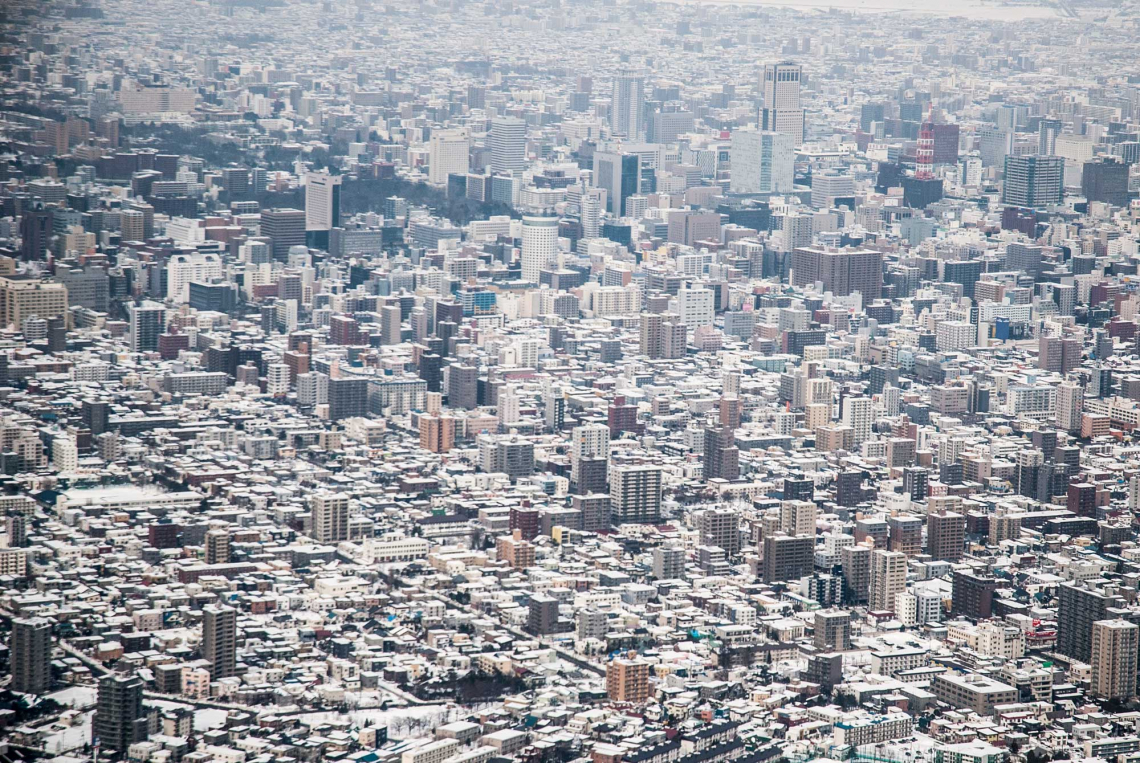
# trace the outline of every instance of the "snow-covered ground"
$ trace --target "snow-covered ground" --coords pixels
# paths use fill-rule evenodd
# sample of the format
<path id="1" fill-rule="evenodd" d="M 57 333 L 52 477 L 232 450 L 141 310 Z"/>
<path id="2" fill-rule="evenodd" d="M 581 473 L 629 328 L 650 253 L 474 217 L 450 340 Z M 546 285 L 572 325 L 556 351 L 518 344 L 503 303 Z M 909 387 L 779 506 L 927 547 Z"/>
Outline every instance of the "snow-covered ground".
<path id="1" fill-rule="evenodd" d="M 70 727 L 63 727 L 59 724 L 53 724 L 53 732 L 44 738 L 44 748 L 47 753 L 62 753 L 80 748 L 91 741 L 91 733 L 94 711 L 83 713 Z"/>
<path id="2" fill-rule="evenodd" d="M 179 708 L 190 709 L 194 711 L 193 726 L 194 730 L 200 732 L 210 730 L 224 726 L 227 713 L 226 709 L 214 708 L 195 708 L 191 705 L 172 701 L 147 699 L 146 703 L 166 709 L 172 709 Z"/>
<path id="3" fill-rule="evenodd" d="M 61 705 L 72 708 L 90 707 L 96 704 L 98 690 L 95 685 L 82 685 L 76 684 L 48 695 L 48 697 Z"/>
<path id="4" fill-rule="evenodd" d="M 465 718 L 477 708 L 447 704 L 412 706 L 382 710 L 378 708 L 354 710 L 344 713 L 334 711 L 310 713 L 299 716 L 300 720 L 307 723 L 349 720 L 353 725 L 362 726 L 388 727 L 390 737 L 399 738 L 413 738 L 419 736 L 427 736 L 437 726 Z"/>

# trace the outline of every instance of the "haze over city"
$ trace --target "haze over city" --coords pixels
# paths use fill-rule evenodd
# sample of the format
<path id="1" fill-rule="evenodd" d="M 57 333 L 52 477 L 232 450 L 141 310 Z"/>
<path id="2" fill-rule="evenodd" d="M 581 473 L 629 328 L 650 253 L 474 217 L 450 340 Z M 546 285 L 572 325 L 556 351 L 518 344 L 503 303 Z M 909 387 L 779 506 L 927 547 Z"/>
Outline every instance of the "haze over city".
<path id="1" fill-rule="evenodd" d="M 374 0 L 10 0 L 0 4 L 0 763 L 1138 763 L 1140 759 L 1140 292 L 1140 5 L 1114 0 L 683 0 L 431 0 L 415 3 Z"/>

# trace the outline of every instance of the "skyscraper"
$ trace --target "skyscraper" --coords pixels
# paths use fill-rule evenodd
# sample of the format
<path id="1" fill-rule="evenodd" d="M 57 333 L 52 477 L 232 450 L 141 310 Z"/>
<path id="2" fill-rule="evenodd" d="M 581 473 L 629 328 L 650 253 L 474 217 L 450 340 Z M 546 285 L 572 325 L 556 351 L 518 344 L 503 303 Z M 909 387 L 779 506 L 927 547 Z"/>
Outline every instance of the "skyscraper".
<path id="1" fill-rule="evenodd" d="M 329 379 L 328 386 L 329 421 L 336 421 L 346 418 L 362 417 L 368 414 L 368 379 L 362 378 L 334 378 Z"/>
<path id="2" fill-rule="evenodd" d="M 626 200 L 631 196 L 639 194 L 641 190 L 642 161 L 640 155 L 613 151 L 596 151 L 594 155 L 593 168 L 595 185 L 606 191 L 606 211 L 617 218 L 627 214 Z"/>
<path id="3" fill-rule="evenodd" d="M 907 557 L 902 553 L 878 549 L 871 553 L 868 608 L 873 611 L 894 611 L 896 594 L 906 590 L 906 571 Z"/>
<path id="4" fill-rule="evenodd" d="M 51 677 L 52 622 L 45 618 L 21 618 L 12 621 L 11 639 L 10 668 L 12 677 L 10 687 L 12 691 L 30 694 L 45 694 L 51 689 Z"/>
<path id="5" fill-rule="evenodd" d="M 340 204 L 341 177 L 324 172 L 311 172 L 306 175 L 305 190 L 305 226 L 307 243 L 311 246 L 327 250 L 330 230 L 341 225 Z"/>
<path id="6" fill-rule="evenodd" d="M 205 562 L 209 565 L 230 563 L 230 535 L 228 531 L 220 529 L 207 531 L 205 538 Z"/>
<path id="7" fill-rule="evenodd" d="M 1084 163 L 1081 183 L 1082 193 L 1088 201 L 1096 201 L 1123 207 L 1129 204 L 1129 165 L 1115 157 L 1101 157 Z"/>
<path id="8" fill-rule="evenodd" d="M 739 553 L 741 544 L 740 540 L 739 517 L 737 511 L 729 508 L 714 508 L 702 511 L 697 514 L 697 523 L 701 544 L 707 546 L 713 546 L 723 549 L 727 557 L 732 557 Z"/>
<path id="9" fill-rule="evenodd" d="M 966 520 L 964 516 L 954 512 L 942 510 L 938 512 L 928 514 L 927 519 L 928 551 L 934 560 L 957 561 L 962 558 L 964 551 L 964 537 Z"/>
<path id="10" fill-rule="evenodd" d="M 595 458 L 608 459 L 609 454 L 610 432 L 609 428 L 606 424 L 595 423 L 574 427 L 571 433 L 571 474 L 570 478 L 572 485 L 576 487 L 580 481 L 580 470 L 582 461 Z"/>
<path id="11" fill-rule="evenodd" d="M 649 698 L 650 692 L 649 680 L 650 672 L 650 663 L 637 659 L 626 659 L 620 658 L 608 662 L 606 668 L 606 684 L 607 696 L 611 701 L 637 704 L 645 702 Z"/>
<path id="12" fill-rule="evenodd" d="M 1063 124 L 1062 120 L 1055 118 L 1044 118 L 1039 121 L 1038 138 L 1038 149 L 1037 153 L 1041 155 L 1051 155 L 1055 153 L 1056 137 L 1060 135 L 1063 129 Z"/>
<path id="13" fill-rule="evenodd" d="M 733 131 L 730 151 L 732 171 L 730 188 L 733 193 L 785 193 L 792 191 L 794 179 L 794 150 L 791 136 L 781 132 L 747 130 Z"/>
<path id="14" fill-rule="evenodd" d="M 307 212 L 298 209 L 285 208 L 262 210 L 260 214 L 260 235 L 271 240 L 272 259 L 279 261 L 287 261 L 289 249 L 293 246 L 304 246 L 306 242 Z"/>
<path id="15" fill-rule="evenodd" d="M 1091 661 L 1093 624 L 1099 621 L 1109 619 L 1108 609 L 1123 606 L 1123 599 L 1114 593 L 1099 588 L 1106 581 L 1086 580 L 1079 583 L 1062 583 L 1058 590 L 1057 627 L 1056 652 L 1087 663 Z"/>
<path id="16" fill-rule="evenodd" d="M 880 298 L 882 294 L 883 272 L 883 253 L 874 250 L 848 248 L 839 250 L 817 247 L 801 247 L 795 249 L 792 256 L 793 282 L 795 286 L 806 287 L 821 281 L 825 291 L 830 291 L 837 296 L 845 296 L 860 291 L 865 302 Z"/>
<path id="17" fill-rule="evenodd" d="M 733 430 L 728 427 L 713 426 L 705 428 L 703 461 L 704 467 L 704 476 L 706 480 L 715 479 L 736 480 L 740 477 L 739 458 L 739 450 L 735 445 Z"/>
<path id="18" fill-rule="evenodd" d="M 211 676 L 214 680 L 233 676 L 236 671 L 236 609 L 224 606 L 209 605 L 203 608 L 202 656 L 211 663 Z"/>
<path id="19" fill-rule="evenodd" d="M 610 485 L 611 507 L 611 516 L 614 524 L 653 524 L 659 520 L 662 488 L 662 471 L 660 467 L 646 464 L 615 466 L 611 471 Z"/>
<path id="20" fill-rule="evenodd" d="M 160 303 L 147 301 L 140 304 L 134 304 L 128 305 L 131 351 L 136 352 L 152 352 L 158 349 L 159 336 L 164 333 L 166 318 L 166 308 Z"/>
<path id="21" fill-rule="evenodd" d="M 1061 203 L 1063 195 L 1064 158 L 1055 156 L 1024 155 L 1020 156 L 1006 156 L 1002 200 L 1004 204 L 1021 207 L 1040 207 Z"/>
<path id="22" fill-rule="evenodd" d="M 432 130 L 429 146 L 429 181 L 434 185 L 446 185 L 450 174 L 455 173 L 466 175 L 469 170 L 469 139 L 466 130 Z"/>
<path id="23" fill-rule="evenodd" d="M 595 238 L 601 235 L 601 222 L 602 214 L 606 207 L 606 200 L 607 194 L 604 188 L 590 187 L 582 190 L 579 202 L 579 220 L 581 225 L 583 238 Z"/>
<path id="24" fill-rule="evenodd" d="M 349 503 L 349 495 L 341 493 L 321 493 L 312 497 L 312 515 L 313 535 L 314 539 L 321 543 L 330 544 L 337 543 L 348 539 Z"/>
<path id="25" fill-rule="evenodd" d="M 493 119 L 488 141 L 491 149 L 491 172 L 512 175 L 522 172 L 526 164 L 526 124 L 523 120 L 512 117 L 497 117 Z"/>
<path id="26" fill-rule="evenodd" d="M 846 603 L 861 603 L 867 601 L 869 588 L 870 565 L 871 549 L 866 545 L 844 546 L 840 550 L 840 559 L 845 585 L 844 596 Z"/>
<path id="27" fill-rule="evenodd" d="M 21 240 L 21 258 L 25 260 L 44 260 L 52 234 L 53 226 L 53 214 L 51 210 L 39 205 L 33 208 L 26 209 L 21 216 L 19 229 Z"/>
<path id="28" fill-rule="evenodd" d="M 540 278 L 540 272 L 553 262 L 557 254 L 558 228 L 558 218 L 548 217 L 524 216 L 522 226 L 521 273 L 523 281 L 538 285 Z"/>
<path id="29" fill-rule="evenodd" d="M 108 674 L 99 679 L 97 704 L 93 722 L 92 738 L 99 746 L 103 757 L 123 758 L 132 744 L 146 739 L 148 735 L 147 719 L 142 706 L 143 690 L 143 681 L 138 675 Z"/>
<path id="30" fill-rule="evenodd" d="M 799 65 L 785 62 L 765 66 L 763 78 L 764 105 L 760 114 L 760 126 L 762 130 L 779 132 L 789 135 L 792 139 L 793 147 L 802 145 L 804 137 L 805 115 L 801 99 L 801 86 L 802 70 Z"/>
<path id="31" fill-rule="evenodd" d="M 664 339 L 663 334 L 663 325 L 667 316 L 656 313 L 642 313 L 640 317 L 639 332 L 639 353 L 649 359 L 654 359 L 662 357 Z"/>
<path id="32" fill-rule="evenodd" d="M 612 132 L 636 140 L 644 134 L 644 73 L 630 70 L 620 73 L 614 78 L 610 122 Z"/>
<path id="33" fill-rule="evenodd" d="M 1066 381 L 1057 386 L 1056 421 L 1058 429 L 1070 433 L 1079 431 L 1081 424 L 1081 415 L 1083 411 L 1084 388 L 1074 382 Z"/>
<path id="34" fill-rule="evenodd" d="M 1091 664 L 1092 672 L 1089 689 L 1091 695 L 1110 699 L 1128 699 L 1136 696 L 1137 680 L 1137 653 L 1140 642 L 1140 626 L 1122 619 L 1094 621 L 1092 628 L 1092 647 Z"/>
<path id="35" fill-rule="evenodd" d="M 798 580 L 812 571 L 815 540 L 814 536 L 796 536 L 779 533 L 766 536 L 763 543 L 763 571 L 762 578 L 765 583 Z"/>

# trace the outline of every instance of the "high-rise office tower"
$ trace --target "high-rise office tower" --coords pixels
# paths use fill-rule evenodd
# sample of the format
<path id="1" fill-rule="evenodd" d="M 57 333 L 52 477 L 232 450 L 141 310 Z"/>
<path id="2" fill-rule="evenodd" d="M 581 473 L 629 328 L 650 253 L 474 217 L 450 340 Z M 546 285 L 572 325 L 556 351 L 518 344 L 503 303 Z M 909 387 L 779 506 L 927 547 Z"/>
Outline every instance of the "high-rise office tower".
<path id="1" fill-rule="evenodd" d="M 1111 699 L 1130 699 L 1136 695 L 1137 683 L 1137 654 L 1140 643 L 1140 628 L 1134 623 L 1121 619 L 1094 621 L 1092 628 L 1091 666 L 1092 672 L 1089 688 L 1090 695 Z"/>
<path id="2" fill-rule="evenodd" d="M 143 692 L 143 681 L 138 675 L 108 674 L 100 678 L 96 710 L 93 721 L 92 736 L 100 745 L 101 757 L 125 758 L 130 745 L 148 738 L 148 722 L 142 706 Z"/>
<path id="3" fill-rule="evenodd" d="M 1017 242 L 1011 242 L 1006 246 L 1005 269 L 1013 271 L 1022 271 L 1035 278 L 1039 278 L 1044 269 L 1043 261 L 1044 249 L 1040 245 Z"/>
<path id="4" fill-rule="evenodd" d="M 1081 179 L 1082 193 L 1088 201 L 1095 201 L 1121 207 L 1129 205 L 1129 165 L 1115 157 L 1099 157 L 1084 163 Z"/>
<path id="5" fill-rule="evenodd" d="M 881 103 L 869 103 L 861 105 L 860 112 L 860 131 L 864 133 L 873 134 L 873 127 L 875 122 L 882 123 L 885 119 L 885 106 Z"/>
<path id="6" fill-rule="evenodd" d="M 934 153 L 933 160 L 935 164 L 957 164 L 959 156 L 960 125 L 940 123 L 933 125 L 933 149 Z"/>
<path id="7" fill-rule="evenodd" d="M 287 260 L 289 249 L 293 246 L 304 246 L 306 242 L 307 214 L 304 210 L 286 208 L 263 210 L 260 214 L 260 236 L 270 239 L 272 259 L 283 262 Z"/>
<path id="8" fill-rule="evenodd" d="M 540 278 L 540 272 L 545 269 L 557 258 L 558 218 L 550 217 L 524 216 L 522 226 L 521 273 L 523 281 L 538 285 Z"/>
<path id="9" fill-rule="evenodd" d="M 906 573 L 907 557 L 901 553 L 879 549 L 872 552 L 871 557 L 868 602 L 868 608 L 873 611 L 894 611 L 894 601 L 897 594 L 906 590 Z"/>
<path id="10" fill-rule="evenodd" d="M 402 340 L 401 332 L 402 316 L 400 307 L 393 305 L 387 305 L 380 308 L 381 324 L 381 344 L 390 346 L 400 344 Z"/>
<path id="11" fill-rule="evenodd" d="M 635 140 L 641 137 L 645 131 L 644 122 L 644 86 L 645 80 L 643 72 L 630 70 L 620 73 L 614 78 L 610 122 L 612 132 Z"/>
<path id="12" fill-rule="evenodd" d="M 1008 205 L 1035 208 L 1061 203 L 1063 196 L 1065 159 L 1057 156 L 1023 155 L 1022 156 L 1005 156 L 1002 203 Z"/>
<path id="13" fill-rule="evenodd" d="M 123 242 L 145 241 L 145 216 L 142 211 L 130 209 L 125 209 L 120 214 L 120 234 Z"/>
<path id="14" fill-rule="evenodd" d="M 760 126 L 762 130 L 779 132 L 791 136 L 793 145 L 798 147 L 803 144 L 805 123 L 805 113 L 802 105 L 801 94 L 802 69 L 799 65 L 785 62 L 765 66 L 763 76 L 764 105 L 760 114 Z"/>
<path id="15" fill-rule="evenodd" d="M 605 190 L 606 210 L 615 217 L 620 217 L 629 213 L 626 200 L 641 193 L 643 171 L 641 157 L 637 154 L 612 151 L 596 151 L 594 155 L 593 168 L 593 182 L 597 187 Z M 645 173 L 651 172 L 646 168 Z"/>
<path id="16" fill-rule="evenodd" d="M 21 241 L 21 259 L 26 260 L 44 260 L 51 239 L 53 230 L 53 212 L 39 204 L 35 207 L 25 210 L 21 216 L 19 229 Z"/>
<path id="17" fill-rule="evenodd" d="M 321 493 L 312 497 L 312 516 L 313 536 L 318 542 L 328 544 L 348 540 L 349 507 L 349 495 L 341 493 Z"/>
<path id="18" fill-rule="evenodd" d="M 1063 129 L 1063 123 L 1060 119 L 1054 118 L 1044 118 L 1039 121 L 1038 138 L 1038 149 L 1037 153 L 1041 155 L 1051 155 L 1055 153 L 1055 148 L 1057 136 L 1061 134 Z"/>
<path id="19" fill-rule="evenodd" d="M 131 347 L 132 352 L 152 352 L 158 349 L 159 336 L 164 333 L 166 320 L 166 308 L 160 303 L 147 301 L 140 304 L 128 304 L 129 323 Z"/>
<path id="20" fill-rule="evenodd" d="M 434 185 L 446 185 L 449 176 L 453 173 L 466 175 L 469 170 L 469 139 L 466 129 L 456 130 L 433 130 L 429 144 L 429 181 Z"/>
<path id="21" fill-rule="evenodd" d="M 203 608 L 202 643 L 201 651 L 204 658 L 211 663 L 211 676 L 214 680 L 233 676 L 236 672 L 236 610 L 230 607 L 209 605 Z"/>
<path id="22" fill-rule="evenodd" d="M 323 172 L 311 172 L 306 175 L 305 188 L 305 226 L 307 241 L 311 246 L 327 250 L 330 230 L 341 225 L 340 202 L 341 176 Z"/>
<path id="23" fill-rule="evenodd" d="M 46 618 L 19 618 L 12 621 L 10 649 L 10 668 L 12 679 L 9 687 L 12 691 L 29 694 L 45 694 L 50 690 L 52 681 L 51 666 L 52 636 L 52 621 Z"/>
<path id="24" fill-rule="evenodd" d="M 512 175 L 522 172 L 526 165 L 526 124 L 523 120 L 512 117 L 497 117 L 492 120 L 492 124 L 488 139 L 491 151 L 491 172 Z"/>

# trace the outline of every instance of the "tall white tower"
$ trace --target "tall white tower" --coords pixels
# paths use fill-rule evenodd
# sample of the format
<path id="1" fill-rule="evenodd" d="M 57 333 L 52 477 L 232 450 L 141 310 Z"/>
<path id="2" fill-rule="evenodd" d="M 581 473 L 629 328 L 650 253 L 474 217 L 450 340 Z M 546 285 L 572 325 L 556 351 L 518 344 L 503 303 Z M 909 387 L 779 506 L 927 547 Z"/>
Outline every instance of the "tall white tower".
<path id="1" fill-rule="evenodd" d="M 635 140 L 639 139 L 644 132 L 644 74 L 637 71 L 626 71 L 617 75 L 614 79 L 610 118 L 611 129 L 615 133 L 623 135 Z"/>
<path id="2" fill-rule="evenodd" d="M 432 133 L 430 141 L 429 170 L 429 180 L 434 186 L 447 184 L 449 175 L 453 173 L 466 174 L 469 170 L 469 142 L 466 130 L 439 130 Z"/>
<path id="3" fill-rule="evenodd" d="M 493 173 L 513 174 L 520 173 L 525 169 L 526 159 L 526 124 L 523 120 L 511 117 L 497 117 L 493 120 L 489 138 L 491 153 L 491 169 Z"/>
<path id="4" fill-rule="evenodd" d="M 803 144 L 805 118 L 801 98 L 801 90 L 802 68 L 796 64 L 784 62 L 766 65 L 763 73 L 764 106 L 760 115 L 760 125 L 762 130 L 773 131 L 790 135 L 795 147 Z"/>
<path id="5" fill-rule="evenodd" d="M 553 217 L 524 216 L 522 226 L 521 275 L 523 280 L 537 285 L 539 281 L 540 271 L 554 261 L 557 254 L 558 219 Z"/>

